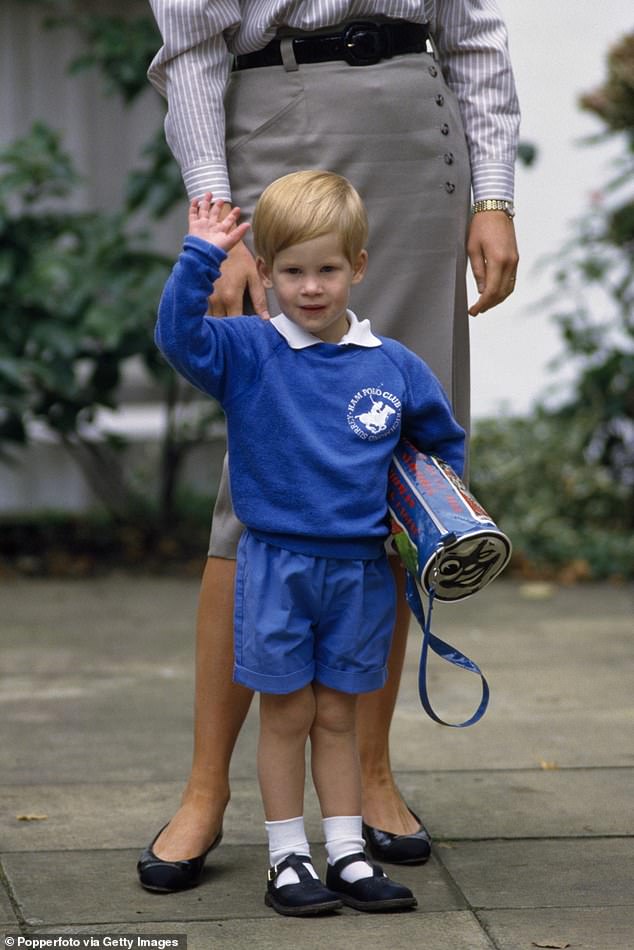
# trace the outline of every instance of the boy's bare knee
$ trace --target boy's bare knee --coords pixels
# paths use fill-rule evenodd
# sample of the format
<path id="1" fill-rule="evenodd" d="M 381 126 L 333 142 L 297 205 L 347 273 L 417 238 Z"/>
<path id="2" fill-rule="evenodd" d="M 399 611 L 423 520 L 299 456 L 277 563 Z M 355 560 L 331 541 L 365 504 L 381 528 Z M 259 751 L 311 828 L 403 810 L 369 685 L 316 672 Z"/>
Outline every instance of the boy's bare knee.
<path id="1" fill-rule="evenodd" d="M 307 687 L 301 690 L 287 694 L 260 694 L 260 708 L 261 728 L 275 732 L 278 736 L 294 737 L 301 735 L 308 735 L 315 717 L 315 699 L 311 688 Z"/>
<path id="2" fill-rule="evenodd" d="M 355 713 L 357 696 L 343 693 L 315 684 L 315 700 L 316 706 L 313 727 L 337 735 L 353 732 L 355 727 Z"/>

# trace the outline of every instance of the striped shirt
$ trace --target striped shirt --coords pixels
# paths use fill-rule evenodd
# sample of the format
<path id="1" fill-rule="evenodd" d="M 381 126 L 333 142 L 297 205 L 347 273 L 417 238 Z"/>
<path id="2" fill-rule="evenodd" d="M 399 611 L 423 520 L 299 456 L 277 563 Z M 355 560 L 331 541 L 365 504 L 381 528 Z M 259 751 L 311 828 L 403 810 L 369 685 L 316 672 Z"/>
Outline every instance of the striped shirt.
<path id="1" fill-rule="evenodd" d="M 506 29 L 495 0 L 395 0 L 389 3 L 379 0 L 149 0 L 164 41 L 149 69 L 148 78 L 169 103 L 165 126 L 167 141 L 178 162 L 190 199 L 210 190 L 217 198 L 231 199 L 225 155 L 225 120 L 223 98 L 233 56 L 263 48 L 282 26 L 309 31 L 339 24 L 350 19 L 385 15 L 418 23 L 428 23 L 443 73 L 458 99 L 464 123 L 471 164 L 474 201 L 489 198 L 512 200 L 519 120 L 519 110 L 508 49 Z"/>

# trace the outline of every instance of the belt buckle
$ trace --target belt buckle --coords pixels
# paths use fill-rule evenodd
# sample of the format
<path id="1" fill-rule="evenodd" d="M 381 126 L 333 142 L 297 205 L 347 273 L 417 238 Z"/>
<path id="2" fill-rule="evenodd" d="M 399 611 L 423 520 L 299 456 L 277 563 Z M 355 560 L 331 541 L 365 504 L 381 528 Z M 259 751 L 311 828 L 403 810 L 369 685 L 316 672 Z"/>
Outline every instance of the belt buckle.
<path id="1" fill-rule="evenodd" d="M 357 21 L 349 24 L 343 32 L 343 53 L 344 59 L 350 66 L 365 66 L 377 64 L 385 54 L 384 38 L 379 26 L 373 22 Z"/>

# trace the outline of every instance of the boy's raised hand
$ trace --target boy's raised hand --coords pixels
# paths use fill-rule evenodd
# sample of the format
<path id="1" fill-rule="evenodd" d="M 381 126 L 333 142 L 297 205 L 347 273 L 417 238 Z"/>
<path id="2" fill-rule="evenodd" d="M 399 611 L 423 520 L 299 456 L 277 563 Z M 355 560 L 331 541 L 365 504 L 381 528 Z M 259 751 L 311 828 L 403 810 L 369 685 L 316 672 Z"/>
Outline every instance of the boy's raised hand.
<path id="1" fill-rule="evenodd" d="M 238 224 L 240 209 L 235 206 L 221 221 L 221 212 L 224 202 L 220 200 L 214 202 L 212 194 L 208 192 L 201 198 L 193 199 L 190 205 L 188 219 L 189 233 L 217 246 L 226 253 L 241 240 L 250 226 L 246 222 Z"/>

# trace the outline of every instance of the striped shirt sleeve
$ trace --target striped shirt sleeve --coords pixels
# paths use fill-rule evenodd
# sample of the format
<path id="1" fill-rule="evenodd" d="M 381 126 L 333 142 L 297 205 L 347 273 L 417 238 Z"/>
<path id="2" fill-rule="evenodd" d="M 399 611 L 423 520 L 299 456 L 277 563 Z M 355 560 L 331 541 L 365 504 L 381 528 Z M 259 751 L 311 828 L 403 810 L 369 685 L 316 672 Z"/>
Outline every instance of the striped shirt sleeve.
<path id="1" fill-rule="evenodd" d="M 464 123 L 471 163 L 473 196 L 475 201 L 490 198 L 512 200 L 514 192 L 514 175 L 520 115 L 508 47 L 507 31 L 496 2 L 488 0 L 440 0 L 436 5 L 436 21 L 434 25 L 434 37 L 441 66 L 448 83 L 458 98 Z"/>
<path id="2" fill-rule="evenodd" d="M 225 119 L 223 97 L 231 61 L 223 32 L 240 22 L 239 0 L 185 0 L 149 0 L 164 43 L 149 68 L 148 77 L 157 90 L 167 99 L 168 109 L 165 121 L 166 140 L 180 167 L 185 187 L 190 198 L 199 196 L 208 190 L 217 198 L 231 200 L 225 155 Z"/>

